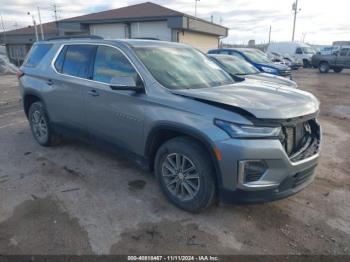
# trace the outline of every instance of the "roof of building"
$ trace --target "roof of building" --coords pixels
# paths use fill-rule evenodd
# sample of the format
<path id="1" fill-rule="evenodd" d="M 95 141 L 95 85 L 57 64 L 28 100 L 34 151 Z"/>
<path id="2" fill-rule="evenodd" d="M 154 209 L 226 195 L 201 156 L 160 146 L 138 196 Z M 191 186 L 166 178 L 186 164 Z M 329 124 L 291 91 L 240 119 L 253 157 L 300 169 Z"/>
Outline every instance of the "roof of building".
<path id="1" fill-rule="evenodd" d="M 185 16 L 193 19 L 224 28 L 223 26 L 208 22 L 208 21 L 194 17 L 178 11 L 170 9 L 154 3 L 150 2 L 145 2 L 143 3 L 137 4 L 116 9 L 109 10 L 75 17 L 64 19 L 57 21 L 59 24 L 64 23 L 70 22 L 83 23 L 97 23 L 107 21 L 111 22 L 112 21 L 134 20 L 134 21 L 139 19 L 146 20 L 158 19 L 170 17 L 181 17 Z M 5 32 L 8 35 L 25 35 L 34 34 L 34 30 L 33 26 L 30 26 L 18 29 Z M 56 22 L 42 23 L 45 34 L 56 34 Z M 40 34 L 40 29 L 38 25 L 38 31 Z"/>
<path id="2" fill-rule="evenodd" d="M 34 32 L 34 28 L 33 26 L 29 26 L 27 27 L 22 28 L 18 29 L 9 31 L 6 32 L 6 35 L 26 35 L 33 34 Z M 51 22 L 47 23 L 44 23 L 42 24 L 45 34 L 55 34 L 57 29 L 56 28 L 56 22 Z M 38 25 L 38 34 L 40 34 L 40 29 Z"/>
<path id="3" fill-rule="evenodd" d="M 125 19 L 155 17 L 183 16 L 186 14 L 173 10 L 151 2 L 146 2 L 138 4 L 124 7 L 105 11 L 89 14 L 61 20 L 62 23 L 68 21 L 70 22 L 75 21 L 84 22 L 100 20 L 106 20 Z"/>

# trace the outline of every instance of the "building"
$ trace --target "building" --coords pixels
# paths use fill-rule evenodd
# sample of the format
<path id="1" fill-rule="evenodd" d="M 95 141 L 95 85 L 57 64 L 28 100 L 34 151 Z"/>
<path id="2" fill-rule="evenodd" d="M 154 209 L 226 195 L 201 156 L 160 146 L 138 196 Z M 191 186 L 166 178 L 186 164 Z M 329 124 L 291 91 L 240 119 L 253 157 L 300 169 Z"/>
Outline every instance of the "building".
<path id="1" fill-rule="evenodd" d="M 189 44 L 205 52 L 213 48 L 217 48 L 221 37 L 227 37 L 228 30 L 226 27 L 203 20 L 150 2 L 143 3 L 116 9 L 65 19 L 54 22 L 43 24 L 44 33 L 46 39 L 54 36 L 63 36 L 89 34 L 101 36 L 107 39 L 146 38 L 155 38 L 160 40 L 177 42 Z M 0 38 L 6 45 L 8 55 L 11 61 L 17 64 L 22 63 L 24 58 L 30 47 L 35 41 L 35 32 L 34 27 L 28 27 L 6 32 L 6 36 L 2 35 Z M 38 25 L 39 38 L 40 40 L 40 29 Z"/>

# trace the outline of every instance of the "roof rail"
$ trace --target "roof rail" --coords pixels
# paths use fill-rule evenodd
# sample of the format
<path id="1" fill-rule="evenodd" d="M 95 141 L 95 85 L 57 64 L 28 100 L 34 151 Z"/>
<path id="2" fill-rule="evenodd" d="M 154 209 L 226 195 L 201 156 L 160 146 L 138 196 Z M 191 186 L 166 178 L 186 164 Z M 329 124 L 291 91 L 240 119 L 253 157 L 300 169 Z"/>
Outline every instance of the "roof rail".
<path id="1" fill-rule="evenodd" d="M 78 39 L 103 39 L 103 37 L 95 35 L 74 35 L 70 36 L 60 36 L 48 38 L 47 41 L 56 40 L 61 40 Z"/>
<path id="2" fill-rule="evenodd" d="M 162 41 L 158 38 L 148 37 L 135 37 L 130 39 L 143 40 L 155 40 Z"/>

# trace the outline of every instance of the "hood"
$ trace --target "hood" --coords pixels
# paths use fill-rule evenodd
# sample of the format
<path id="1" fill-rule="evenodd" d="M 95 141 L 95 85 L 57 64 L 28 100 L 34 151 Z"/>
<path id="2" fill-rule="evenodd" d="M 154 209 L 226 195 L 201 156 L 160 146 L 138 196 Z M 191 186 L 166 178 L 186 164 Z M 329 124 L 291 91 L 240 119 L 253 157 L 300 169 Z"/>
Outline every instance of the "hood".
<path id="1" fill-rule="evenodd" d="M 276 119 L 287 119 L 312 114 L 319 110 L 319 101 L 310 93 L 281 85 L 256 81 L 247 80 L 235 84 L 209 88 L 197 89 L 171 90 L 171 92 L 178 95 L 210 102 L 218 103 L 224 105 L 242 109 L 253 115 L 257 118 Z"/>
<path id="2" fill-rule="evenodd" d="M 296 88 L 297 86 L 296 82 L 293 81 L 284 77 L 281 77 L 276 75 L 265 73 L 259 73 L 257 74 L 245 75 L 244 78 L 252 80 L 262 81 L 264 82 L 273 83 L 281 85 L 287 85 L 285 86 Z"/>
<path id="3" fill-rule="evenodd" d="M 280 70 L 289 70 L 289 67 L 283 64 L 279 64 L 271 62 L 272 63 L 267 63 L 259 64 L 259 66 L 269 67 Z"/>

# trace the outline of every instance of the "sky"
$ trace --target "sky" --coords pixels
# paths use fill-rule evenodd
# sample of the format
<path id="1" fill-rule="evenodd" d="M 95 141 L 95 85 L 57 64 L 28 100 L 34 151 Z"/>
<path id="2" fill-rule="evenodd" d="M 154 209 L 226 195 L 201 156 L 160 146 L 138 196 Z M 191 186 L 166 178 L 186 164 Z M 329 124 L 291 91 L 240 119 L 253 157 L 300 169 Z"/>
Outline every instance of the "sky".
<path id="1" fill-rule="evenodd" d="M 229 28 L 229 36 L 222 41 L 226 43 L 239 44 L 246 44 L 250 39 L 254 39 L 257 43 L 268 43 L 269 29 L 271 25 L 271 41 L 290 41 L 292 36 L 293 16 L 292 5 L 295 0 L 200 0 L 197 4 L 197 17 L 209 20 L 213 14 L 214 22 Z M 337 40 L 350 40 L 350 0 L 299 0 L 298 7 L 299 11 L 297 17 L 295 40 L 316 44 L 330 44 Z M 30 12 L 35 15 L 38 22 L 37 6 L 40 8 L 42 22 L 48 22 L 54 20 L 53 6 L 54 0 L 0 0 L 0 9 L 6 30 L 14 29 L 27 26 L 32 24 L 32 18 L 26 13 Z M 116 8 L 144 2 L 147 0 L 95 0 L 91 1 L 81 0 L 55 0 L 58 10 L 58 15 L 60 19 Z M 195 11 L 195 0 L 149 0 L 155 3 L 192 15 Z M 1 32 L 2 27 L 0 23 Z"/>

